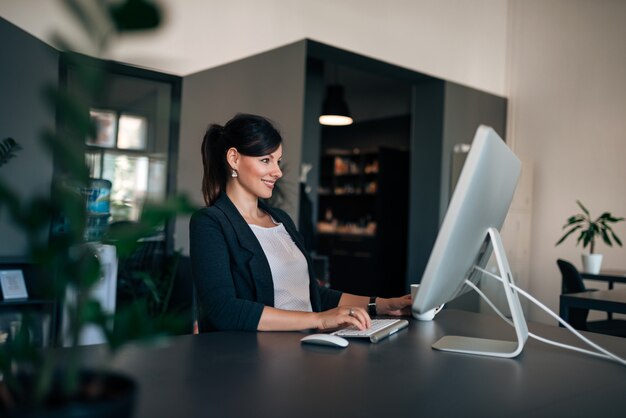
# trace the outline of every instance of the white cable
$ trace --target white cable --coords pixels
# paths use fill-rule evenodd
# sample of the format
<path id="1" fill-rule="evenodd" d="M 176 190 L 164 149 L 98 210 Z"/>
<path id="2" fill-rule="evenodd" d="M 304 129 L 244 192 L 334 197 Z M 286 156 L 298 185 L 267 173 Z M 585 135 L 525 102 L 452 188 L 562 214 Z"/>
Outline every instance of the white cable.
<path id="1" fill-rule="evenodd" d="M 551 340 L 546 339 L 530 332 L 529 331 L 528 335 L 533 338 L 547 344 L 552 345 L 559 347 L 568 349 L 604 359 L 613 360 L 612 358 L 606 355 L 599 353 L 572 346 L 565 345 Z M 496 313 L 502 319 L 510 325 L 514 326 L 513 322 L 500 311 L 492 302 L 472 281 L 466 280 L 466 284 L 476 291 L 481 297 Z"/>
<path id="2" fill-rule="evenodd" d="M 607 359 L 613 360 L 621 364 L 626 366 L 626 360 L 623 359 L 593 342 L 581 334 L 570 325 L 535 298 L 517 286 L 492 273 L 477 266 L 473 266 L 479 271 L 499 281 L 504 285 L 510 287 L 524 296 L 560 323 L 577 337 L 589 345 L 602 353 L 602 354 L 582 349 L 543 338 L 529 332 L 529 336 L 543 342 L 563 348 Z M 505 316 L 488 300 L 488 303 L 501 317 Z M 470 286 L 475 290 L 478 288 L 472 283 Z M 484 294 L 480 297 L 487 298 Z M 511 324 L 507 317 L 506 321 Z M 466 284 L 472 282 L 466 281 Z"/>
<path id="3" fill-rule="evenodd" d="M 559 347 L 579 352 L 606 359 L 613 360 L 623 365 L 626 365 L 626 360 L 623 359 L 603 348 L 582 335 L 569 324 L 556 315 L 552 311 L 531 295 L 515 285 L 504 281 L 501 277 L 496 275 L 476 266 L 475 268 L 485 274 L 496 279 L 505 285 L 509 285 L 511 288 L 520 293 L 560 323 L 577 337 L 592 347 L 604 354 L 597 353 L 543 338 L 529 332 L 529 336 L 530 336 L 540 341 Z M 489 304 L 494 308 L 493 304 Z"/>
<path id="4" fill-rule="evenodd" d="M 626 365 L 626 361 L 598 345 L 585 337 L 549 309 L 534 297 L 513 284 L 507 283 L 500 277 L 482 269 L 477 267 L 478 270 L 499 281 L 505 285 L 509 285 L 513 289 L 518 291 L 536 305 L 555 319 L 581 340 L 585 342 L 592 347 L 604 354 L 597 353 L 543 338 L 529 332 L 529 336 L 548 344 L 567 349 L 610 360 L 613 360 L 623 365 Z"/>

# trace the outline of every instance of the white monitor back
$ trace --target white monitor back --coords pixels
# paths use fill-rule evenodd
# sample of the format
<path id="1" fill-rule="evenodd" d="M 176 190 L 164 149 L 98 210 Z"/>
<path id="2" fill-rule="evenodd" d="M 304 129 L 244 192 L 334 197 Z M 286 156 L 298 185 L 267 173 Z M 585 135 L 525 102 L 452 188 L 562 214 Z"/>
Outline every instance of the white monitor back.
<path id="1" fill-rule="evenodd" d="M 491 252 L 490 240 L 486 240 L 489 228 L 500 229 L 509 209 L 521 170 L 521 162 L 492 128 L 481 125 L 477 130 L 471 146 L 425 270 L 418 293 L 413 303 L 413 312 L 423 313 L 455 298 L 467 290 L 463 282 L 473 274 L 475 265 L 485 266 Z"/>

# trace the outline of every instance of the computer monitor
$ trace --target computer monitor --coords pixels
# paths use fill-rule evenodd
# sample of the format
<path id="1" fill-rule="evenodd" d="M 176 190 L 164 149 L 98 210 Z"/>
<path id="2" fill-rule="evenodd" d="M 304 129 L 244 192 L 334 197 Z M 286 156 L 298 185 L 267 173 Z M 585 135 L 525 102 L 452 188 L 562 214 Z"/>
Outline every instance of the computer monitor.
<path id="1" fill-rule="evenodd" d="M 520 353 L 529 333 L 517 295 L 507 284 L 513 280 L 498 232 L 504 221 L 510 206 L 521 170 L 521 162 L 492 128 L 481 125 L 477 130 L 429 259 L 412 307 L 415 316 L 448 302 L 470 289 L 465 280 L 478 281 L 481 275 L 475 266 L 484 267 L 493 251 L 501 274 L 505 282 L 504 286 L 512 316 L 516 327 L 517 341 L 486 340 L 467 337 L 445 337 L 434 344 L 433 348 L 448 351 L 504 357 L 513 357 Z"/>

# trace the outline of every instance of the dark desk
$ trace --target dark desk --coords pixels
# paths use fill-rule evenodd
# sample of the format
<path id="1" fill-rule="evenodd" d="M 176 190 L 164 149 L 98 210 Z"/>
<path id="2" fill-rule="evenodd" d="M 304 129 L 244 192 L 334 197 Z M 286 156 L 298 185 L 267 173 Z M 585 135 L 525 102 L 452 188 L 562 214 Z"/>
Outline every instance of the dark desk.
<path id="1" fill-rule="evenodd" d="M 297 332 L 226 332 L 177 337 L 170 346 L 162 347 L 127 347 L 116 358 L 112 366 L 135 377 L 141 387 L 136 418 L 175 417 L 391 417 L 485 417 L 624 416 L 624 396 L 626 392 L 626 367 L 530 340 L 519 357 L 511 360 L 438 352 L 429 348 L 435 340 L 446 334 L 468 335 L 480 337 L 512 337 L 512 329 L 496 317 L 444 309 L 433 322 L 410 321 L 408 328 L 377 344 L 355 340 L 345 349 L 301 345 L 299 341 L 305 334 Z M 529 328 L 537 334 L 569 343 L 576 341 L 565 329 L 532 323 Z M 588 334 L 593 340 L 626 358 L 626 340 L 602 335 Z"/>
<path id="2" fill-rule="evenodd" d="M 560 294 L 560 317 L 567 321 L 569 317 L 569 308 L 579 308 L 626 314 L 626 289 L 614 289 L 612 290 L 599 290 L 565 294 Z"/>
<path id="3" fill-rule="evenodd" d="M 609 290 L 614 288 L 614 283 L 626 283 L 626 270 L 614 270 L 606 269 L 608 270 L 603 270 L 598 274 L 594 274 L 581 272 L 581 278 L 585 279 L 608 282 L 608 286 Z"/>

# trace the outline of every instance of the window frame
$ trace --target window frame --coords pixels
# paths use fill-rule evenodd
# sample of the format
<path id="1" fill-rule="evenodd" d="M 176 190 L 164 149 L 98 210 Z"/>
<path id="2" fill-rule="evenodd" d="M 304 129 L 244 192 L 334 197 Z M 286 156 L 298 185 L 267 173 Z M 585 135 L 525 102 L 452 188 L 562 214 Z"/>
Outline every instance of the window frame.
<path id="1" fill-rule="evenodd" d="M 168 139 L 166 160 L 167 170 L 165 189 L 165 198 L 172 196 L 176 193 L 176 175 L 178 168 L 179 135 L 181 112 L 182 77 L 176 76 L 112 61 L 95 58 L 80 54 L 73 54 L 72 60 L 80 60 L 81 65 L 96 67 L 103 69 L 106 74 L 112 76 L 122 76 L 166 84 L 170 86 L 168 124 L 168 130 L 167 135 Z M 148 121 L 147 145 L 144 150 L 124 149 L 117 149 L 117 131 L 120 127 L 116 127 L 116 148 L 110 148 L 87 145 L 85 140 L 84 154 L 97 150 L 101 152 L 101 174 L 103 169 L 104 152 L 112 151 L 130 155 L 144 155 L 149 157 L 155 153 L 154 149 L 150 149 L 150 117 Z M 74 64 L 62 53 L 59 62 L 59 83 L 61 88 L 67 90 L 69 81 L 69 73 Z M 173 239 L 175 223 L 173 218 L 164 225 L 164 237 L 167 254 L 173 254 Z M 119 111 L 117 117 L 118 123 L 120 113 L 126 113 L 131 115 L 146 116 L 131 109 L 112 109 Z M 96 103 L 88 103 L 89 109 L 105 110 L 107 106 L 100 106 Z M 58 116 L 56 120 L 57 131 L 63 132 L 63 123 Z M 53 176 L 62 175 L 56 163 Z"/>

